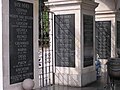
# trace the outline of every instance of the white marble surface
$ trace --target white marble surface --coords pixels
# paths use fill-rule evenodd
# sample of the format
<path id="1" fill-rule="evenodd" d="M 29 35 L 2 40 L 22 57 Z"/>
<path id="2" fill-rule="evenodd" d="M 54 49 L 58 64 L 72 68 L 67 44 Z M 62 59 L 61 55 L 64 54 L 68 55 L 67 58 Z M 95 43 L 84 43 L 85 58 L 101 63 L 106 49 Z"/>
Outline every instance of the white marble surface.
<path id="1" fill-rule="evenodd" d="M 3 65 L 2 62 L 3 64 L 2 59 L 2 38 L 3 40 L 2 35 L 2 2 L 0 2 L 0 44 L 1 42 L 0 47 L 0 90 L 3 90 Z"/>

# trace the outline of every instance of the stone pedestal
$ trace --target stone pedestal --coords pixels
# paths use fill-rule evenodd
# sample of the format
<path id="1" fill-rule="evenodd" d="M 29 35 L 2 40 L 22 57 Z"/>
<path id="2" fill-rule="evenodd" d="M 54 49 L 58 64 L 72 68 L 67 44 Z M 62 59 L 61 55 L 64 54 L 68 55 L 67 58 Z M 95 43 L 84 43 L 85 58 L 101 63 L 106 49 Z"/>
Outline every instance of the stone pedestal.
<path id="1" fill-rule="evenodd" d="M 71 16 L 72 15 L 74 19 L 70 19 L 71 21 L 68 23 L 74 22 L 74 24 L 68 27 L 71 27 L 67 30 L 75 31 L 75 43 L 74 41 L 75 49 L 74 47 L 75 54 L 72 56 L 75 57 L 74 60 L 72 60 L 74 63 L 71 63 L 74 65 L 68 66 L 62 65 L 62 60 L 61 59 L 59 60 L 60 62 L 56 65 L 54 73 L 55 73 L 55 84 L 65 85 L 81 87 L 82 86 L 84 86 L 96 80 L 96 75 L 95 66 L 94 61 L 95 63 L 95 41 L 94 37 L 95 31 L 95 8 L 96 8 L 98 4 L 91 0 L 70 0 L 48 0 L 48 2 L 46 2 L 46 5 L 48 5 L 50 9 L 50 11 L 54 13 L 55 15 L 55 17 L 62 17 L 64 18 L 69 16 L 69 19 Z M 54 32 L 58 31 L 55 26 L 54 28 Z M 59 26 L 62 21 L 59 20 Z M 67 19 L 60 19 L 64 21 Z M 58 62 L 56 59 L 53 61 Z M 63 24 L 63 28 L 64 26 L 66 24 Z M 55 21 L 54 22 L 55 24 L 53 25 L 56 25 Z M 57 37 L 56 35 L 54 38 Z M 89 34 L 90 32 L 90 36 Z M 63 54 L 65 54 L 64 52 Z M 73 64 L 75 63 L 75 65 Z M 55 19 L 56 21 L 56 18 Z M 55 51 L 56 53 L 56 50 Z"/>

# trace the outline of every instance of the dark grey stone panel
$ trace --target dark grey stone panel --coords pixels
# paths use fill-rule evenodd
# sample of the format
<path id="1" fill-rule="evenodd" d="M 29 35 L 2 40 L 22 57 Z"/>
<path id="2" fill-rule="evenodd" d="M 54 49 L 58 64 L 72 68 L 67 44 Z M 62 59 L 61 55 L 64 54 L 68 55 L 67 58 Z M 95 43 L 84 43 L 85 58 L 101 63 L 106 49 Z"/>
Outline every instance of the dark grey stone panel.
<path id="1" fill-rule="evenodd" d="M 34 77 L 34 70 L 33 55 L 33 4 L 31 3 L 23 2 L 15 0 L 9 0 L 9 53 L 10 73 L 10 84 L 19 83 L 17 82 L 22 82 L 24 79 L 29 78 L 33 79 Z"/>

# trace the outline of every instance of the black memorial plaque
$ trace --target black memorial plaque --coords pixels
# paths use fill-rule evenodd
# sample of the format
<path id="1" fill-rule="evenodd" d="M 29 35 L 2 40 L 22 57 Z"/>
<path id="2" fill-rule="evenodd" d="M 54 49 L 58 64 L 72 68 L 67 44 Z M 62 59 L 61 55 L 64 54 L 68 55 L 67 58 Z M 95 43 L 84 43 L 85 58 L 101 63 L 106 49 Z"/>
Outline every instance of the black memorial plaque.
<path id="1" fill-rule="evenodd" d="M 89 15 L 85 15 L 84 13 L 83 18 L 83 22 L 84 36 L 84 67 L 85 67 L 93 65 L 93 16 Z"/>
<path id="2" fill-rule="evenodd" d="M 18 83 L 23 81 L 24 79 L 29 78 L 33 79 L 34 77 L 34 72 L 33 54 L 33 3 L 21 2 L 22 1 L 13 0 L 9 0 L 9 55 L 10 61 L 9 59 L 10 67 L 10 84 Z"/>
<path id="3" fill-rule="evenodd" d="M 111 54 L 111 21 L 96 21 L 96 51 L 99 56 L 100 59 L 106 59 L 110 58 Z"/>
<path id="4" fill-rule="evenodd" d="M 55 18 L 55 43 L 56 47 L 55 45 L 56 55 L 55 53 L 56 59 L 56 66 L 63 67 L 75 67 L 75 15 L 73 14 L 67 14 L 63 15 L 56 15 Z"/>
<path id="5" fill-rule="evenodd" d="M 117 52 L 119 59 L 120 57 L 120 21 L 117 21 Z"/>
<path id="6" fill-rule="evenodd" d="M 119 48 L 120 50 L 120 21 L 117 21 L 117 48 Z"/>

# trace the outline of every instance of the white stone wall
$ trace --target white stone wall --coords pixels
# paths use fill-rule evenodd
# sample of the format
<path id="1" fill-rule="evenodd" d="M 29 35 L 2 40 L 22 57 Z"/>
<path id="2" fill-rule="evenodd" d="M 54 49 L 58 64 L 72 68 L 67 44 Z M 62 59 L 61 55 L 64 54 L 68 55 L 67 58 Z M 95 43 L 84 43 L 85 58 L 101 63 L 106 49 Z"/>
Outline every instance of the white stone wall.
<path id="1" fill-rule="evenodd" d="M 1 42 L 0 47 L 0 90 L 3 90 L 3 68 L 2 55 L 2 2 L 0 2 L 0 44 Z"/>

